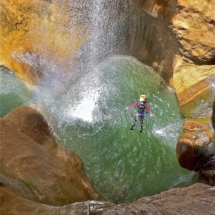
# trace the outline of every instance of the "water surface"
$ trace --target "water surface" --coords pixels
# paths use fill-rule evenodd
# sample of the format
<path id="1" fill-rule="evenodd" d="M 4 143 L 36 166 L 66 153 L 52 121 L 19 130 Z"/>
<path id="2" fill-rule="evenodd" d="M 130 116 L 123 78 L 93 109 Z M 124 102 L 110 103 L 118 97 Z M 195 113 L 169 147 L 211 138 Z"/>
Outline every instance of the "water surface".
<path id="1" fill-rule="evenodd" d="M 155 194 L 173 187 L 179 183 L 191 181 L 193 173 L 183 169 L 179 166 L 176 158 L 175 149 L 178 137 L 182 129 L 183 122 L 175 95 L 172 91 L 162 86 L 162 80 L 152 69 L 137 61 L 134 57 L 114 55 L 107 58 L 92 69 L 92 71 L 83 76 L 65 92 L 56 94 L 51 87 L 51 83 L 47 86 L 43 84 L 34 89 L 28 87 L 12 73 L 0 73 L 3 80 L 0 97 L 3 101 L 2 109 L 2 116 L 17 106 L 24 105 L 30 105 L 43 113 L 49 124 L 54 134 L 58 139 L 61 145 L 73 151 L 80 157 L 84 164 L 86 173 L 89 178 L 96 189 L 105 199 L 115 203 L 131 202 L 136 200 L 141 197 Z M 129 130 L 136 110 L 135 108 L 126 110 L 125 107 L 137 101 L 139 95 L 145 93 L 148 98 L 148 103 L 153 113 L 153 117 L 146 115 L 144 122 L 144 129 L 143 134 L 139 132 L 140 126 L 138 121 L 133 132 Z M 56 79 L 52 73 L 52 78 L 48 81 Z"/>

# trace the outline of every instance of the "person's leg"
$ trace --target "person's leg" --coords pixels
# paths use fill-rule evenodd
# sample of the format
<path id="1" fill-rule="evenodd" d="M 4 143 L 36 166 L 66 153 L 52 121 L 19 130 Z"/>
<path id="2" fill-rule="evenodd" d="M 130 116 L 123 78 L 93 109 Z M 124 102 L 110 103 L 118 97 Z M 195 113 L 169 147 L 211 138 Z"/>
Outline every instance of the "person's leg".
<path id="1" fill-rule="evenodd" d="M 143 125 L 144 115 L 141 115 L 140 118 L 140 131 L 142 134 L 143 129 Z"/>
<path id="2" fill-rule="evenodd" d="M 135 114 L 132 124 L 131 128 L 130 129 L 130 130 L 134 130 L 132 129 L 134 128 L 138 118 L 138 114 Z"/>

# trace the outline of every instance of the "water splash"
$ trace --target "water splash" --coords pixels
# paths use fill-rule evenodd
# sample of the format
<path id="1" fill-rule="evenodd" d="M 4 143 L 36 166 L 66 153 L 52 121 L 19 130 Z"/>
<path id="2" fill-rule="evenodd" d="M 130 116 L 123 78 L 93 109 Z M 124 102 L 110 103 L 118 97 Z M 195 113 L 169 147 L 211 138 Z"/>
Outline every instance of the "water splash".
<path id="1" fill-rule="evenodd" d="M 73 119 L 79 119 L 84 121 L 91 122 L 93 121 L 93 112 L 96 107 L 96 104 L 99 98 L 99 92 L 101 88 L 90 90 L 89 88 L 88 91 L 80 94 L 84 94 L 85 95 L 81 95 L 81 101 L 80 99 L 75 101 L 71 104 L 70 103 L 67 109 L 66 107 L 65 113 L 66 117 Z"/>
<path id="2" fill-rule="evenodd" d="M 88 176 L 97 190 L 108 200 L 118 203 L 133 201 L 145 195 L 151 195 L 171 187 L 185 180 L 189 180 L 191 173 L 179 167 L 175 154 L 175 147 L 178 136 L 181 131 L 183 123 L 175 95 L 170 91 L 161 86 L 161 78 L 153 70 L 137 61 L 136 59 L 129 56 L 124 56 L 114 55 L 107 58 L 99 64 L 89 73 L 84 76 L 72 86 L 67 93 L 57 100 L 50 107 L 46 107 L 45 113 L 52 127 L 60 141 L 66 147 L 77 153 L 84 163 L 86 170 Z M 139 124 L 137 123 L 134 133 L 129 130 L 134 114 L 135 110 L 126 111 L 125 107 L 137 100 L 139 95 L 145 92 L 148 97 L 148 102 L 154 114 L 154 117 L 146 116 L 144 122 L 144 131 L 143 135 L 139 134 L 138 128 Z M 139 178 L 144 178 L 144 180 L 139 180 Z"/>

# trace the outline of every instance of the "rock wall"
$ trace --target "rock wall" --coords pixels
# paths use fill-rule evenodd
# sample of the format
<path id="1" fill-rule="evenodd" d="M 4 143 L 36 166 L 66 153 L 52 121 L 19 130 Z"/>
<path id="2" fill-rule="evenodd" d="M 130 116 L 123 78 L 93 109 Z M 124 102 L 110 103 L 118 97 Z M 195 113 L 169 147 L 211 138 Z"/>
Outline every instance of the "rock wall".
<path id="1" fill-rule="evenodd" d="M 31 107 L 26 106 L 24 107 L 20 107 L 15 109 L 6 116 L 0 120 L 0 135 L 1 139 L 0 144 L 0 177 L 1 189 L 5 190 L 25 198 L 33 201 L 51 205 L 62 205 L 89 200 L 104 200 L 96 191 L 85 175 L 83 165 L 80 159 L 73 152 L 62 149 L 57 143 L 55 138 L 51 133 L 47 124 L 42 115 Z"/>
<path id="2" fill-rule="evenodd" d="M 215 184 L 215 155 L 214 126 L 214 117 L 211 118 L 215 95 L 214 91 L 215 75 L 215 15 L 214 11 L 215 5 L 215 0 L 205 1 L 201 0 L 197 2 L 196 0 L 187 1 L 181 0 L 163 1 L 159 0 L 147 1 L 140 1 L 140 6 L 145 13 L 144 18 L 146 22 L 144 30 L 144 41 L 146 41 L 136 54 L 138 58 L 154 67 L 166 81 L 170 82 L 176 91 L 182 115 L 186 118 L 184 124 L 184 128 L 178 142 L 176 151 L 179 162 L 182 167 L 200 172 L 200 178 L 213 185 Z M 205 170 L 208 173 L 204 174 Z"/>
<path id="3" fill-rule="evenodd" d="M 148 61 L 161 72 L 167 75 L 165 76 L 171 78 L 173 75 L 175 70 L 179 65 L 189 63 L 197 65 L 208 65 L 215 64 L 215 41 L 215 37 L 214 33 L 215 27 L 214 20 L 215 22 L 215 16 L 213 12 L 215 1 L 213 0 L 206 2 L 202 0 L 198 1 L 192 0 L 188 2 L 183 0 L 176 1 L 176 0 L 169 1 L 165 0 L 158 0 L 146 1 L 140 0 L 140 6 L 144 13 L 146 13 L 144 22 L 146 22 L 144 30 L 144 41 L 148 41 L 143 44 L 140 50 L 139 57 L 144 61 Z"/>
<path id="4" fill-rule="evenodd" d="M 19 77 L 31 85 L 39 84 L 41 80 L 46 76 L 47 70 L 52 70 L 46 66 L 49 65 L 52 67 L 52 62 L 58 62 L 58 65 L 62 64 L 65 65 L 61 69 L 62 73 L 67 73 L 68 62 L 72 65 L 76 58 L 77 50 L 86 39 L 82 33 L 85 28 L 82 26 L 75 24 L 78 20 L 69 17 L 68 0 L 64 1 L 57 1 L 35 0 L 26 2 L 25 0 L 15 1 L 1 0 L 0 3 L 0 33 L 0 65 L 4 65 L 14 72 Z"/>

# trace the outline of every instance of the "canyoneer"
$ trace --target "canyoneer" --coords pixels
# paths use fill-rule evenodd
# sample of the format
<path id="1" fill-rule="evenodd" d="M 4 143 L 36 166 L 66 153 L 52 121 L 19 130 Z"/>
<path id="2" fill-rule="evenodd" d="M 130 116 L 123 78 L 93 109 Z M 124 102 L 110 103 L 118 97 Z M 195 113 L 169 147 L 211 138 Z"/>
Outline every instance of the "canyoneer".
<path id="1" fill-rule="evenodd" d="M 130 105 L 127 107 L 125 108 L 128 109 L 135 107 L 138 107 L 137 112 L 134 117 L 134 119 L 131 126 L 130 130 L 133 130 L 138 119 L 139 117 L 140 125 L 140 131 L 142 134 L 143 128 L 143 123 L 145 114 L 149 113 L 151 117 L 152 115 L 152 110 L 151 112 L 150 108 L 147 103 L 147 98 L 145 94 L 141 94 L 139 97 L 139 98 L 138 102 L 135 103 Z"/>

